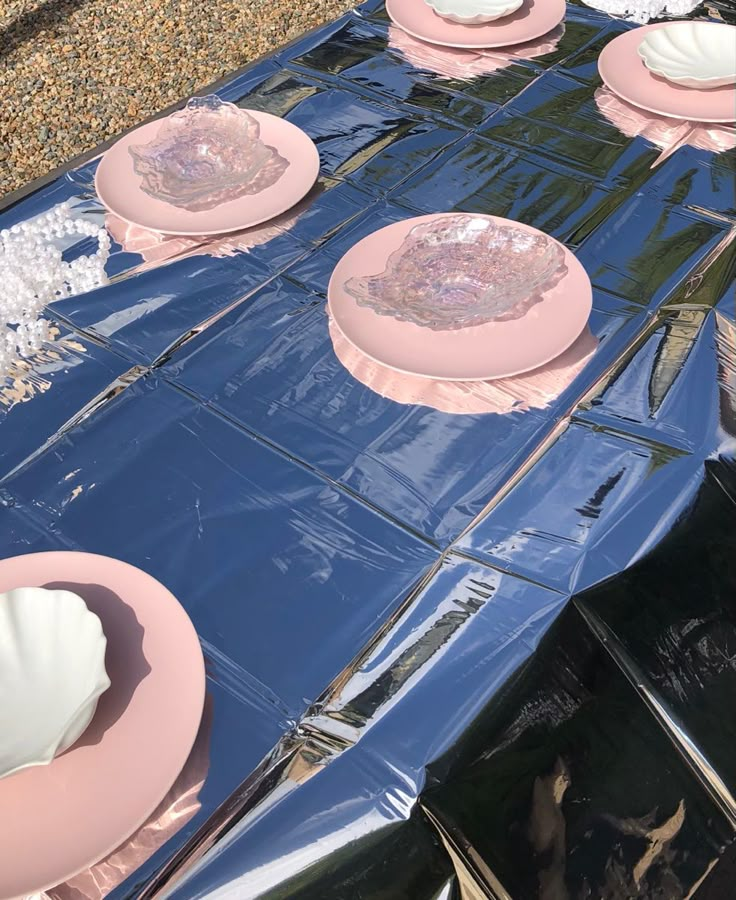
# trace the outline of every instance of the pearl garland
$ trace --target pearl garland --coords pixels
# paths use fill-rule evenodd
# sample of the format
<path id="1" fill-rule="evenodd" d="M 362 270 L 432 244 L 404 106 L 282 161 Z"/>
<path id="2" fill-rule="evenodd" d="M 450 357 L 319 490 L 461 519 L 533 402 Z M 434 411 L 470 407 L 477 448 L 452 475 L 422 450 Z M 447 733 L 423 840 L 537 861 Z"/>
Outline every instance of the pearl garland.
<path id="1" fill-rule="evenodd" d="M 56 300 L 86 292 L 106 283 L 105 264 L 109 256 L 111 241 L 104 227 L 70 216 L 70 202 L 64 202 L 38 217 L 0 231 L 0 376 L 6 373 L 17 357 L 26 357 L 39 350 L 43 341 L 48 338 L 48 322 L 41 317 L 42 308 Z M 62 260 L 62 252 L 53 244 L 54 239 L 76 235 L 96 238 L 99 246 L 95 254 L 79 257 L 68 263 Z"/>
<path id="2" fill-rule="evenodd" d="M 583 0 L 587 5 L 604 11 L 613 16 L 622 16 L 640 24 L 645 24 L 651 19 L 666 15 L 672 17 L 681 17 L 686 15 L 694 9 L 701 0 Z"/>

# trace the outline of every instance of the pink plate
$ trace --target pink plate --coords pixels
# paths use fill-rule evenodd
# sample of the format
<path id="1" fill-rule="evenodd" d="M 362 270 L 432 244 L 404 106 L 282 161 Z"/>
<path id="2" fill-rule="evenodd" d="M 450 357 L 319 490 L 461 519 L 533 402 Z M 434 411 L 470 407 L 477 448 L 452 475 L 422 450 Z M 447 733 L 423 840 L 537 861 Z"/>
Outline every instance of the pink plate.
<path id="1" fill-rule="evenodd" d="M 574 342 L 586 325 L 592 305 L 592 291 L 587 273 L 571 252 L 563 247 L 568 272 L 561 281 L 521 318 L 452 330 L 437 331 L 377 313 L 361 305 L 343 289 L 349 278 L 374 275 L 384 272 L 389 256 L 400 247 L 410 230 L 418 224 L 458 213 L 446 213 L 414 218 L 392 224 L 364 238 L 346 253 L 335 268 L 328 287 L 329 309 L 341 331 L 352 344 L 373 360 L 400 372 L 429 378 L 456 381 L 477 381 L 511 376 L 534 369 L 556 358 Z M 532 234 L 540 234 L 539 230 L 503 218 L 483 216 L 500 224 L 510 224 Z"/>
<path id="2" fill-rule="evenodd" d="M 335 354 L 341 363 L 354 378 L 376 393 L 397 403 L 427 406 L 449 414 L 505 414 L 532 409 L 543 409 L 556 399 L 574 380 L 594 354 L 599 342 L 587 325 L 566 352 L 545 365 L 520 376 L 484 381 L 459 382 L 429 379 L 401 373 L 378 364 L 364 355 L 345 338 L 333 319 L 329 320 L 329 332 Z"/>
<path id="3" fill-rule="evenodd" d="M 141 189 L 141 177 L 134 171 L 133 160 L 128 151 L 130 145 L 146 143 L 155 136 L 160 126 L 160 121 L 148 123 L 121 138 L 102 158 L 95 175 L 95 187 L 100 200 L 108 210 L 129 223 L 166 234 L 199 236 L 226 233 L 251 227 L 271 219 L 291 208 L 309 192 L 319 173 L 319 158 L 317 149 L 313 142 L 301 129 L 287 121 L 271 114 L 248 110 L 260 125 L 260 136 L 264 143 L 275 148 L 290 164 L 276 183 L 260 192 L 223 203 L 211 209 L 193 212 L 151 197 Z"/>
<path id="4" fill-rule="evenodd" d="M 407 33 L 423 41 L 442 46 L 470 49 L 504 47 L 529 41 L 549 32 L 564 19 L 566 10 L 565 0 L 525 0 L 520 8 L 512 14 L 491 22 L 477 25 L 466 25 L 443 18 L 433 11 L 424 0 L 386 0 L 386 10 L 390 18 Z"/>
<path id="5" fill-rule="evenodd" d="M 637 51 L 647 32 L 657 29 L 666 28 L 675 23 L 661 23 L 636 28 L 616 37 L 601 52 L 598 62 L 599 73 L 604 83 L 618 96 L 644 110 L 677 119 L 715 123 L 733 122 L 736 117 L 736 91 L 732 85 L 706 90 L 680 86 L 653 74 L 648 70 Z M 724 26 L 717 23 L 704 23 L 703 27 L 719 28 Z"/>
<path id="6" fill-rule="evenodd" d="M 53 586 L 77 592 L 100 618 L 108 640 L 106 665 L 112 684 L 101 698 L 91 725 L 75 745 L 48 765 L 25 769 L 0 781 L 0 899 L 9 900 L 53 887 L 108 855 L 147 820 L 177 779 L 192 748 L 201 719 L 205 693 L 205 671 L 200 645 L 189 617 L 173 595 L 151 576 L 121 561 L 81 552 L 48 552 L 0 560 L 0 594 L 18 586 Z"/>

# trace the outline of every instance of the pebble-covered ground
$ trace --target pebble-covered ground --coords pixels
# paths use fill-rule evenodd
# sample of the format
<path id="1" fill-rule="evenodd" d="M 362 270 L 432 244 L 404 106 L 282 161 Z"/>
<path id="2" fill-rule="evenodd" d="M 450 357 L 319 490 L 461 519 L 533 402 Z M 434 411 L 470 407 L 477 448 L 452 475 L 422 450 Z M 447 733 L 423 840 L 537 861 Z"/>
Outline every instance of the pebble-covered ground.
<path id="1" fill-rule="evenodd" d="M 0 0 L 0 196 L 22 185 L 259 56 L 274 49 L 316 25 L 334 18 L 354 4 L 349 0 L 115 0 Z"/>

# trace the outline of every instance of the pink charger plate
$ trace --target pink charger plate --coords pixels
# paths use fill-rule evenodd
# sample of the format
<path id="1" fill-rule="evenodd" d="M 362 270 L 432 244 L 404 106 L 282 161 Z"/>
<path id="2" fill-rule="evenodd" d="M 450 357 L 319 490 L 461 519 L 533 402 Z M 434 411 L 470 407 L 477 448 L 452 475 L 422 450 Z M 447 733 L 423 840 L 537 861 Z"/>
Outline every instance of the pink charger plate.
<path id="1" fill-rule="evenodd" d="M 638 47 L 648 32 L 669 27 L 677 22 L 650 25 L 636 28 L 615 38 L 601 52 L 598 62 L 599 73 L 604 83 L 618 96 L 644 110 L 673 118 L 712 123 L 727 123 L 736 120 L 736 89 L 733 84 L 706 90 L 677 85 L 651 73 L 638 54 Z M 703 23 L 703 27 L 719 28 L 724 26 L 717 23 Z"/>
<path id="2" fill-rule="evenodd" d="M 541 36 L 555 28 L 565 17 L 566 7 L 565 0 L 525 0 L 520 8 L 512 14 L 490 22 L 476 25 L 468 25 L 452 21 L 439 16 L 424 0 L 386 0 L 386 11 L 393 22 L 409 34 L 428 43 L 449 47 L 472 49 L 502 47 L 522 43 Z"/>
<path id="3" fill-rule="evenodd" d="M 77 592 L 101 620 L 107 639 L 106 666 L 112 685 L 101 697 L 91 725 L 74 746 L 47 765 L 25 769 L 0 781 L 0 900 L 11 900 L 55 886 L 107 856 L 146 821 L 176 781 L 192 749 L 202 715 L 205 693 L 204 663 L 199 641 L 190 619 L 173 595 L 151 576 L 123 562 L 101 556 L 77 552 L 47 552 L 0 560 L 0 594 L 19 586 L 57 586 Z"/>
<path id="4" fill-rule="evenodd" d="M 543 409 L 556 399 L 572 382 L 593 355 L 599 342 L 587 326 L 567 350 L 546 365 L 519 376 L 488 381 L 466 382 L 435 380 L 400 373 L 379 364 L 365 356 L 346 339 L 333 319 L 329 320 L 329 332 L 336 357 L 354 378 L 376 393 L 397 403 L 426 406 L 448 414 L 504 414 L 532 409 Z"/>
<path id="5" fill-rule="evenodd" d="M 561 281 L 521 318 L 452 330 L 437 331 L 376 313 L 360 305 L 343 287 L 350 278 L 381 274 L 385 269 L 389 256 L 400 247 L 410 230 L 418 224 L 459 214 L 445 213 L 413 218 L 389 225 L 361 240 L 344 255 L 333 272 L 328 288 L 328 303 L 333 318 L 348 341 L 373 360 L 402 373 L 450 381 L 479 381 L 511 376 L 532 370 L 558 357 L 579 337 L 588 320 L 592 305 L 592 289 L 586 271 L 571 252 L 563 246 L 568 271 Z M 499 217 L 482 216 L 499 224 L 510 225 L 533 234 L 542 233 L 532 227 Z"/>
<path id="6" fill-rule="evenodd" d="M 260 124 L 260 137 L 266 145 L 273 147 L 290 163 L 278 181 L 260 192 L 222 203 L 209 210 L 189 211 L 149 196 L 141 188 L 141 177 L 136 174 L 128 149 L 131 145 L 144 143 L 153 139 L 161 125 L 161 121 L 148 123 L 126 135 L 104 154 L 95 174 L 95 189 L 101 201 L 107 209 L 130 224 L 171 235 L 188 235 L 201 236 L 226 233 L 251 227 L 271 219 L 288 210 L 306 195 L 312 187 L 319 173 L 319 156 L 315 144 L 301 129 L 287 121 L 271 114 L 249 110 L 249 114 Z"/>

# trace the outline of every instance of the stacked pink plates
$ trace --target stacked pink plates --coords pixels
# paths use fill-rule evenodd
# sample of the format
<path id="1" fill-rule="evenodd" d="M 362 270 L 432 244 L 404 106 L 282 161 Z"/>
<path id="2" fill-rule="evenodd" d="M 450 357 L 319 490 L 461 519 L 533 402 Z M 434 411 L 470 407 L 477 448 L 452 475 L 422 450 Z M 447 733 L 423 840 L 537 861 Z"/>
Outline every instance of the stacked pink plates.
<path id="1" fill-rule="evenodd" d="M 15 900 L 58 885 L 110 854 L 141 826 L 156 809 L 179 776 L 192 750 L 202 716 L 205 693 L 204 661 L 196 632 L 184 609 L 165 587 L 147 574 L 121 561 L 82 552 L 49 552 L 0 560 L 0 594 L 21 586 L 65 588 L 78 594 L 100 619 L 107 641 L 105 665 L 112 685 L 101 697 L 90 725 L 78 741 L 49 764 L 24 769 L 0 780 L 0 848 L 0 900 Z"/>
<path id="2" fill-rule="evenodd" d="M 386 0 L 386 10 L 392 21 L 410 35 L 431 44 L 447 47 L 470 49 L 507 47 L 530 41 L 548 33 L 564 20 L 566 9 L 565 0 L 524 0 L 516 11 L 492 21 L 473 24 L 455 21 L 437 13 L 425 0 Z"/>
<path id="3" fill-rule="evenodd" d="M 238 231 L 272 220 L 293 207 L 310 191 L 319 173 L 319 155 L 314 143 L 302 130 L 283 119 L 267 113 L 241 109 L 214 96 L 190 100 L 187 107 L 162 120 L 150 122 L 124 136 L 103 157 L 96 172 L 95 187 L 100 200 L 108 210 L 126 223 L 169 235 L 205 237 Z"/>
<path id="4" fill-rule="evenodd" d="M 560 356 L 583 333 L 592 307 L 592 289 L 586 271 L 567 248 L 530 226 L 497 217 L 457 213 L 446 213 L 405 220 L 385 227 L 361 240 L 338 262 L 328 286 L 328 306 L 334 325 L 346 340 L 369 359 L 399 373 L 444 381 L 482 381 L 507 377 L 534 370 Z M 503 285 L 498 298 L 490 298 L 487 315 L 473 315 L 477 286 L 458 277 L 452 267 L 463 266 L 463 257 L 474 259 L 474 273 Z M 511 310 L 492 307 L 515 289 L 524 295 L 524 272 L 540 272 L 536 284 Z M 448 223 L 462 230 L 460 249 L 450 250 L 443 243 Z M 465 248 L 461 241 L 474 240 L 473 232 L 483 232 L 480 244 Z M 539 254 L 552 254 L 548 265 Z M 512 254 L 506 266 L 500 255 Z M 457 264 L 448 262 L 452 252 L 458 260 Z M 531 255 L 512 258 L 514 254 L 527 252 Z"/>
<path id="5" fill-rule="evenodd" d="M 419 377 L 395 371 L 370 359 L 347 340 L 332 320 L 328 326 L 335 355 L 351 376 L 375 393 L 400 404 L 427 406 L 447 414 L 505 414 L 532 409 L 543 409 L 555 400 L 573 381 L 585 366 L 596 350 L 599 342 L 587 326 L 568 349 L 549 363 L 518 376 L 485 381 L 446 381 Z"/>

